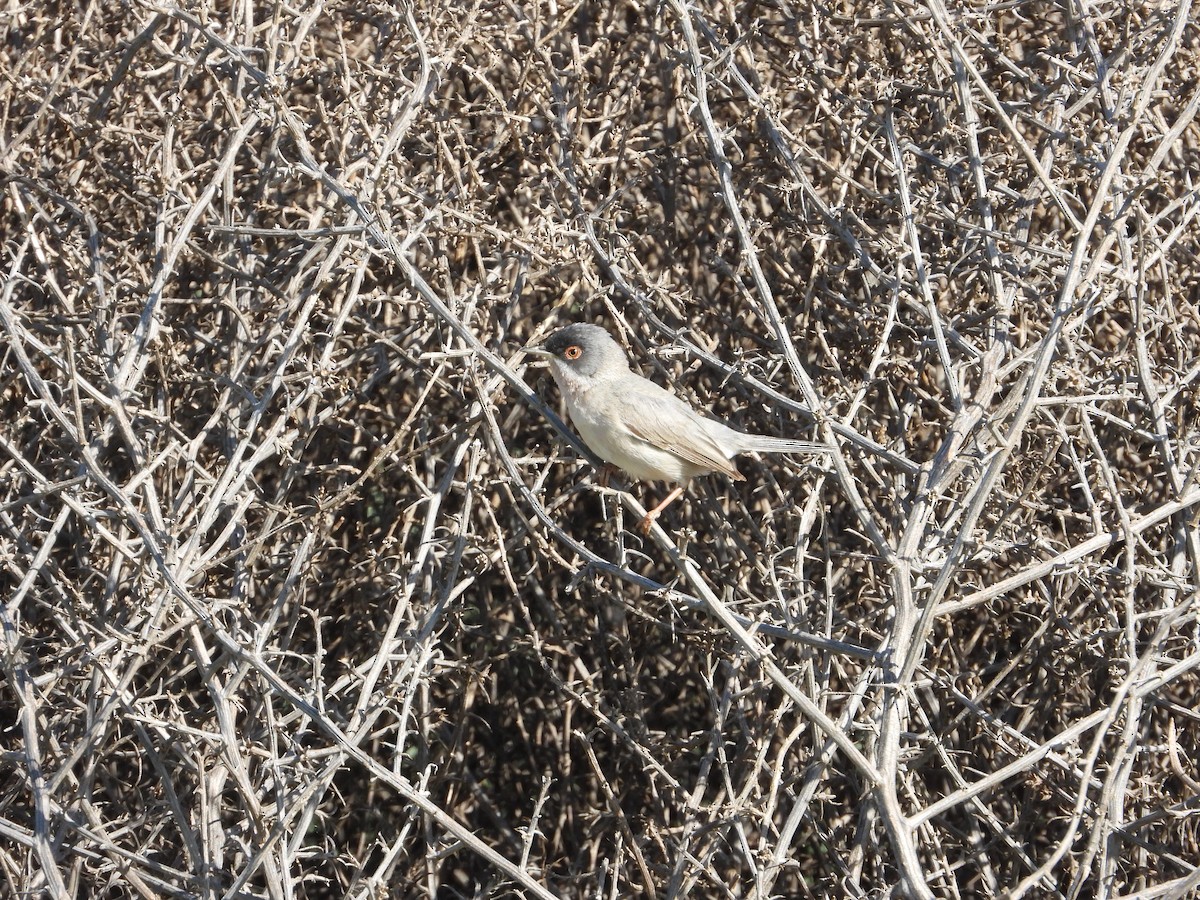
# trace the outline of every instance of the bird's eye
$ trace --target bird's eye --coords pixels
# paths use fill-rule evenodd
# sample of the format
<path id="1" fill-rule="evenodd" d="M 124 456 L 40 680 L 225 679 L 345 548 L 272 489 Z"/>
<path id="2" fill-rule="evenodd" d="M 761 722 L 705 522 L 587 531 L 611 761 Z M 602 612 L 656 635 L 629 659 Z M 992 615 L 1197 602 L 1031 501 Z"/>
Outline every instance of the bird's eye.
<path id="1" fill-rule="evenodd" d="M 571 345 L 564 350 L 563 357 L 569 360 L 577 360 L 582 354 L 582 350 L 580 346 L 576 345 Z"/>

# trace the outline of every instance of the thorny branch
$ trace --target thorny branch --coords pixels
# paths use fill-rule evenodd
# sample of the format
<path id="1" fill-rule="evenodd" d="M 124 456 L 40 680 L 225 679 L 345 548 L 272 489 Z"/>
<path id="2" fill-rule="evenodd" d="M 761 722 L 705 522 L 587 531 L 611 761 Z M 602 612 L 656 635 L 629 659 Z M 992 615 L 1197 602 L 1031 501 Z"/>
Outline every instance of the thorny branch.
<path id="1" fill-rule="evenodd" d="M 1181 896 L 1196 887 L 1200 553 L 1197 408 L 1200 368 L 1197 33 L 1190 6 L 853 7 L 710 3 L 442 4 L 176 5 L 154 1 L 121 8 L 90 2 L 66 15 L 28 4 L 0 14 L 0 174 L 4 275 L 0 283 L 0 560 L 4 567 L 0 894 L 265 897 L 490 896 Z M 748 431 L 816 435 L 836 448 L 825 470 L 802 459 L 740 459 L 745 483 L 702 479 L 644 542 L 631 529 L 654 485 L 599 486 L 546 378 L 520 355 L 526 340 L 581 318 L 609 326 L 647 374 Z"/>

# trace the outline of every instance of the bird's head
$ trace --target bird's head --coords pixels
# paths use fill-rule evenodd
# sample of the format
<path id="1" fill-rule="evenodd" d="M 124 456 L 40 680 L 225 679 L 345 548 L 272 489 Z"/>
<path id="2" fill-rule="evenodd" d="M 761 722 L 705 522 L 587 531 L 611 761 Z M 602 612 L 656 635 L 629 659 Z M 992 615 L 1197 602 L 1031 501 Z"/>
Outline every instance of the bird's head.
<path id="1" fill-rule="evenodd" d="M 572 324 L 557 331 L 539 345 L 526 348 L 526 352 L 549 360 L 556 378 L 574 383 L 594 380 L 621 374 L 629 371 L 628 360 L 622 348 L 604 328 L 587 324 Z"/>

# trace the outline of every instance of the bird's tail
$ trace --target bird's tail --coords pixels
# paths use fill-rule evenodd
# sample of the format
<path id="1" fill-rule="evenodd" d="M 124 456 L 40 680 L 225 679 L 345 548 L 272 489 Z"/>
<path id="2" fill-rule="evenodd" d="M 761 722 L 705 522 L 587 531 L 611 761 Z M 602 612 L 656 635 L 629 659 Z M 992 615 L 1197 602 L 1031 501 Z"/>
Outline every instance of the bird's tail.
<path id="1" fill-rule="evenodd" d="M 747 451 L 775 453 L 831 453 L 831 448 L 827 445 L 810 441 L 786 439 L 754 434 L 742 434 L 742 442 Z"/>

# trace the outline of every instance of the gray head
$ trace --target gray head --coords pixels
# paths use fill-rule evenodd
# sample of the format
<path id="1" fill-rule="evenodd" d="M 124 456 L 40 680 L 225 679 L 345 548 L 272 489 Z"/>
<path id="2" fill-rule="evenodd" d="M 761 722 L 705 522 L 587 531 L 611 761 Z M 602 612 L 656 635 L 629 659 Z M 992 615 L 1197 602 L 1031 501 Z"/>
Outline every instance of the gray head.
<path id="1" fill-rule="evenodd" d="M 556 377 L 568 378 L 572 381 L 621 374 L 629 371 L 628 360 L 622 348 L 604 328 L 587 324 L 572 324 L 555 332 L 537 348 L 529 351 L 550 359 Z"/>

